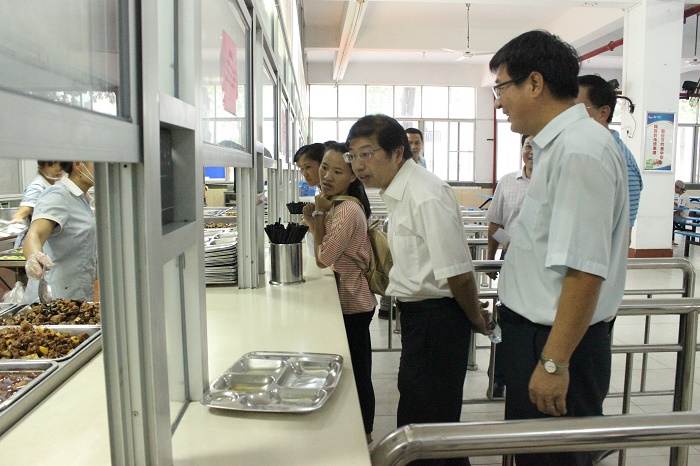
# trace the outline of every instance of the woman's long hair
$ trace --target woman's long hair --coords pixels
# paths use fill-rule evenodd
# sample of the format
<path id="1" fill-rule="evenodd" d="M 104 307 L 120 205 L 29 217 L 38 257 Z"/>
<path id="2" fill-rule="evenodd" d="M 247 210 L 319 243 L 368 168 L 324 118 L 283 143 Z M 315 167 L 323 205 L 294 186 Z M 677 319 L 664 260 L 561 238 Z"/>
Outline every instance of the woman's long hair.
<path id="1" fill-rule="evenodd" d="M 360 180 L 357 178 L 350 184 L 347 195 L 355 197 L 360 201 L 364 208 L 366 218 L 369 218 L 371 214 L 371 208 L 364 186 Z M 339 143 L 333 143 L 326 148 L 326 152 L 331 151 L 339 152 L 341 154 L 348 152 L 348 148 L 345 144 Z M 347 165 L 352 170 L 351 164 Z"/>

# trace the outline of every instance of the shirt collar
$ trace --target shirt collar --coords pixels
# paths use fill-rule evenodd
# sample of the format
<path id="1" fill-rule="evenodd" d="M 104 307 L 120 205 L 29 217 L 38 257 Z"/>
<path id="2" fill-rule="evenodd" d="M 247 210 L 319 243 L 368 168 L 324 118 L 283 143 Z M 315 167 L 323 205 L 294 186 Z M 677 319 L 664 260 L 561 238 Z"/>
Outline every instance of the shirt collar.
<path id="1" fill-rule="evenodd" d="M 85 195 L 85 194 L 72 180 L 71 181 L 67 175 L 60 180 L 56 182 L 58 183 L 56 184 L 60 183 L 66 186 L 71 193 L 75 196 L 77 197 Z"/>
<path id="2" fill-rule="evenodd" d="M 588 112 L 583 104 L 576 104 L 558 115 L 549 122 L 530 142 L 533 143 L 540 149 L 544 148 L 556 138 L 565 128 L 579 120 L 589 118 Z"/>
<path id="3" fill-rule="evenodd" d="M 392 180 L 387 188 L 382 192 L 379 193 L 397 200 L 401 200 L 403 196 L 409 180 L 410 176 L 416 167 L 418 166 L 412 158 L 410 158 L 405 160 L 403 164 Z"/>
<path id="4" fill-rule="evenodd" d="M 526 178 L 525 170 L 526 170 L 525 166 L 523 166 L 516 176 L 516 179 L 524 179 L 529 181 L 527 177 Z"/>

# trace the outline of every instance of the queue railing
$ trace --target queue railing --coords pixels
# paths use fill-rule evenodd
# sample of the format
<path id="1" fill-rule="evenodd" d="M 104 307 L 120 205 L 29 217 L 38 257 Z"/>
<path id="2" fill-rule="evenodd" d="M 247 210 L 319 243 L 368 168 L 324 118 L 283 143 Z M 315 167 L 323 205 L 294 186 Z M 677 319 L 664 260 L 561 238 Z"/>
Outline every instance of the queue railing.
<path id="1" fill-rule="evenodd" d="M 672 446 L 669 463 L 674 466 L 688 464 L 688 449 L 686 445 L 700 443 L 700 430 L 692 435 L 692 442 L 687 442 L 685 437 L 663 437 L 670 427 L 660 428 L 652 422 L 654 416 L 648 417 L 629 414 L 632 372 L 632 355 L 636 353 L 675 352 L 677 356 L 672 408 L 674 412 L 686 412 L 692 409 L 695 361 L 700 298 L 665 298 L 656 300 L 640 299 L 623 301 L 618 312 L 619 316 L 648 315 L 679 315 L 678 343 L 672 344 L 612 345 L 613 354 L 626 354 L 623 415 L 573 419 L 569 418 L 533 421 L 440 424 L 407 426 L 414 429 L 407 437 L 398 430 L 388 435 L 376 446 L 372 455 L 373 464 L 405 464 L 402 458 L 409 457 L 407 461 L 423 458 L 443 458 L 485 454 L 482 445 L 483 440 L 478 432 L 486 426 L 497 426 L 491 434 L 504 442 L 488 444 L 489 454 L 529 453 L 536 451 L 576 451 L 610 449 L 621 449 L 618 465 L 626 464 L 626 448 L 659 446 L 658 439 L 665 438 L 664 446 Z M 694 423 L 700 423 L 700 415 L 693 414 Z M 401 461 L 384 460 L 390 456 L 397 456 Z M 675 420 L 668 418 L 666 423 L 680 422 L 680 417 Z M 652 432 L 641 436 L 637 433 L 646 430 Z M 543 429 L 538 422 L 550 422 Z M 402 438 L 400 446 L 396 447 L 396 438 Z M 381 462 L 375 462 L 375 457 L 382 458 Z M 575 431 L 575 438 L 571 438 L 571 431 Z M 540 432 L 531 438 L 532 432 Z M 477 425 L 480 429 L 468 428 Z M 522 429 L 517 425 L 528 426 Z M 420 456 L 414 456 L 416 450 Z"/>
<path id="2" fill-rule="evenodd" d="M 700 416 L 691 412 L 679 413 L 607 416 L 592 418 L 541 419 L 524 421 L 500 421 L 442 424 L 412 424 L 393 431 L 376 445 L 371 454 L 372 466 L 401 466 L 419 459 L 452 458 L 522 453 L 580 451 L 677 446 L 697 445 L 700 441 Z M 687 460 L 672 457 L 668 463 L 673 466 L 687 465 Z"/>

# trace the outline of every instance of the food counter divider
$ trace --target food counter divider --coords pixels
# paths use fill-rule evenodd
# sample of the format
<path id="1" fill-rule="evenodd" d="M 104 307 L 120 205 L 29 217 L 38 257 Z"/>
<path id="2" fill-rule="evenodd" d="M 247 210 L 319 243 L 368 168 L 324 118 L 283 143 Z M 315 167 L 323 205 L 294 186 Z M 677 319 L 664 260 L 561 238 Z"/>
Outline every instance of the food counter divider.
<path id="1" fill-rule="evenodd" d="M 45 328 L 66 334 L 88 333 L 88 338 L 80 344 L 68 355 L 52 359 L 0 359 L 4 362 L 19 361 L 54 361 L 58 367 L 52 369 L 50 373 L 41 376 L 38 381 L 25 389 L 10 403 L 5 408 L 0 410 L 0 435 L 7 431 L 43 400 L 58 388 L 65 381 L 93 358 L 97 354 L 102 350 L 100 325 L 46 325 Z M 23 309 L 27 306 L 17 306 L 6 309 L 0 316 L 9 315 L 18 309 Z M 0 465 L 2 462 L 3 453 L 0 453 Z M 11 328 L 6 326 L 0 326 L 0 328 Z"/>
<path id="2" fill-rule="evenodd" d="M 344 367 L 337 388 L 321 409 L 307 413 L 266 413 L 229 411 L 208 408 L 196 401 L 190 403 L 173 436 L 173 456 L 175 465 L 189 466 L 218 464 L 352 466 L 369 466 L 370 462 L 335 283 L 328 270 L 321 272 L 305 252 L 304 263 L 305 285 L 271 286 L 261 279 L 262 288 L 242 290 L 217 287 L 207 289 L 209 360 L 209 380 L 213 381 L 242 355 L 251 351 L 302 351 L 340 354 L 344 359 Z M 102 354 L 98 355 L 0 438 L 0 464 L 44 465 L 49 457 L 52 464 L 105 465 L 110 463 L 109 438 Z"/>

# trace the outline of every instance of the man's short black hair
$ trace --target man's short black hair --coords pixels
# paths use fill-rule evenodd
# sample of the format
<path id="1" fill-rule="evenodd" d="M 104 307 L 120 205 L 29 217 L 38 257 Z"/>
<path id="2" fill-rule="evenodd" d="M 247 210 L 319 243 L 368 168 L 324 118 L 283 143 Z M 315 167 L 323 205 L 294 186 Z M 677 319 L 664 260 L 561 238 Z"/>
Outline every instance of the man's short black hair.
<path id="1" fill-rule="evenodd" d="M 610 112 L 607 118 L 607 123 L 611 122 L 613 118 L 613 113 L 616 105 L 617 95 L 615 91 L 609 83 L 601 77 L 597 75 L 584 75 L 577 78 L 579 86 L 583 87 L 587 93 L 588 100 L 596 107 L 609 106 L 610 108 Z"/>
<path id="2" fill-rule="evenodd" d="M 424 142 L 423 134 L 419 129 L 411 127 L 407 128 L 406 128 L 405 132 L 408 134 L 418 134 L 421 140 L 421 142 Z"/>
<path id="3" fill-rule="evenodd" d="M 360 137 L 370 137 L 376 135 L 377 141 L 380 146 L 387 154 L 391 154 L 396 148 L 403 147 L 403 158 L 408 159 L 412 157 L 412 154 L 406 131 L 397 120 L 386 115 L 382 114 L 365 115 L 354 123 L 349 132 L 347 138 L 347 145 L 350 146 L 351 140 Z"/>
<path id="4" fill-rule="evenodd" d="M 294 163 L 298 163 L 302 157 L 307 156 L 312 160 L 321 163 L 326 149 L 325 145 L 321 143 L 315 143 L 311 144 L 300 147 L 294 155 L 293 160 Z"/>
<path id="5" fill-rule="evenodd" d="M 563 41 L 557 36 L 542 30 L 534 30 L 522 34 L 510 41 L 499 50 L 489 62 L 490 69 L 494 74 L 503 64 L 512 79 L 524 78 L 534 72 L 539 72 L 553 97 L 559 100 L 571 98 L 575 99 L 578 94 L 578 85 L 576 79 L 579 73 L 580 67 L 576 50 L 569 44 Z"/>

